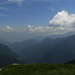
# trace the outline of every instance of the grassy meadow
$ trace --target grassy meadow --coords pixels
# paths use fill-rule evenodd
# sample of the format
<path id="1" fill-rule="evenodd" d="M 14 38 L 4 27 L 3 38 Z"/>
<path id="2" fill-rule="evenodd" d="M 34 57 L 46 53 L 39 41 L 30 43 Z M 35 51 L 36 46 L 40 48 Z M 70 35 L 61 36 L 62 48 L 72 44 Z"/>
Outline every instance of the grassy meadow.
<path id="1" fill-rule="evenodd" d="M 75 65 L 67 64 L 14 64 L 16 65 L 11 65 L 4 67 L 1 69 L 0 70 L 0 75 L 75 75 Z"/>

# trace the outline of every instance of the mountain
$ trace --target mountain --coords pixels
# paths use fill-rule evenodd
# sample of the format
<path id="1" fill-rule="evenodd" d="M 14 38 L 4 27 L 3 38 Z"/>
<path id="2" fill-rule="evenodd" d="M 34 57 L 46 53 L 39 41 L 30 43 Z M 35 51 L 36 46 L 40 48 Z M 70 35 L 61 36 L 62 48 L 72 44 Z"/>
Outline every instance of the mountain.
<path id="1" fill-rule="evenodd" d="M 11 47 L 10 48 L 15 51 L 14 52 L 23 58 L 24 58 L 28 60 L 28 63 L 34 63 L 34 62 L 37 62 L 44 55 L 50 50 L 48 48 L 50 48 L 51 49 L 53 46 L 50 46 L 51 45 L 53 44 L 54 41 L 54 39 L 51 38 L 49 38 L 48 37 L 42 40 L 42 41 L 38 41 L 34 39 L 27 40 L 20 43 L 20 42 L 19 43 L 15 43 L 11 45 Z M 50 47 L 49 46 L 50 46 Z M 43 50 L 44 49 L 44 50 Z"/>
<path id="2" fill-rule="evenodd" d="M 17 55 L 11 51 L 11 49 L 7 46 L 3 44 L 0 43 L 0 53 L 3 54 L 15 57 L 17 57 Z"/>
<path id="3" fill-rule="evenodd" d="M 28 39 L 30 40 L 26 40 L 21 42 L 16 42 L 10 45 L 10 47 L 13 51 L 19 55 L 22 51 L 26 51 L 28 48 L 38 43 L 38 41 L 34 39 Z"/>
<path id="4" fill-rule="evenodd" d="M 59 45 L 57 41 L 57 45 L 54 46 L 56 47 L 54 47 L 46 54 L 40 59 L 40 62 L 51 63 L 62 63 L 73 60 L 75 59 L 75 35 L 74 35 L 67 37 L 63 39 L 63 40 Z M 57 39 L 56 38 L 56 40 L 57 40 Z"/>
<path id="5" fill-rule="evenodd" d="M 17 55 L 23 58 L 28 60 L 31 55 L 33 55 L 35 50 L 31 48 L 34 48 L 35 46 L 39 41 L 38 41 L 34 39 L 28 39 L 30 40 L 26 40 L 21 42 L 17 42 L 13 43 L 10 47 Z"/>
<path id="6" fill-rule="evenodd" d="M 8 41 L 7 40 L 0 37 L 0 43 L 1 43 L 8 46 L 12 43 Z"/>
<path id="7" fill-rule="evenodd" d="M 15 63 L 23 63 L 23 60 L 18 57 L 15 53 L 13 53 L 9 47 L 0 43 L 0 67 L 3 67 L 10 64 Z"/>
<path id="8" fill-rule="evenodd" d="M 37 44 L 31 48 L 30 48 L 29 52 L 31 49 L 31 51 L 35 53 L 31 54 L 32 55 L 28 58 L 30 58 L 30 62 L 33 63 L 37 63 L 39 60 L 40 59 L 50 50 L 53 46 L 54 39 L 47 37 L 41 41 Z M 32 51 L 32 50 L 33 50 L 34 51 Z"/>
<path id="9" fill-rule="evenodd" d="M 71 36 L 60 38 L 53 39 L 49 37 L 47 37 L 41 41 L 38 41 L 34 39 L 28 40 L 21 42 L 15 43 L 11 45 L 11 49 L 15 51 L 14 52 L 20 56 L 21 57 L 28 60 L 28 63 L 62 63 L 73 60 L 75 59 L 75 35 L 71 35 Z"/>
<path id="10" fill-rule="evenodd" d="M 31 62 L 34 63 L 42 63 L 40 62 L 38 61 L 42 60 L 43 57 L 56 46 L 62 42 L 63 41 L 63 37 L 62 39 L 58 38 L 60 39 L 53 39 L 49 37 L 46 37 L 46 38 L 42 40 L 42 41 L 35 45 L 35 47 L 31 48 L 31 50 L 35 50 L 35 53 L 29 58 L 31 58 Z M 45 62 L 41 62 L 43 63 Z M 46 63 L 48 63 L 47 61 Z M 58 42 L 58 43 L 57 44 L 57 42 Z"/>

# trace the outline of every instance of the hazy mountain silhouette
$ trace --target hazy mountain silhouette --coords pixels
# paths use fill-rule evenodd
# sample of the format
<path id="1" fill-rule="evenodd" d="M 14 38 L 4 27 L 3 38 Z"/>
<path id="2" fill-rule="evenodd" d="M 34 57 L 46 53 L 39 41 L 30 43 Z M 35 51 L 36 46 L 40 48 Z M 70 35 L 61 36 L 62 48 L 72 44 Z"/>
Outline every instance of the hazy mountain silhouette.
<path id="1" fill-rule="evenodd" d="M 10 64 L 15 63 L 24 63 L 23 60 L 19 59 L 19 57 L 14 53 L 13 53 L 9 47 L 0 43 L 0 67 L 3 67 Z"/>
<path id="2" fill-rule="evenodd" d="M 23 58 L 27 59 L 32 55 L 33 55 L 35 50 L 33 49 L 35 46 L 39 41 L 38 41 L 34 39 L 28 39 L 30 40 L 26 40 L 21 42 L 17 42 L 13 43 L 10 47 L 17 55 Z"/>
<path id="3" fill-rule="evenodd" d="M 43 63 L 63 63 L 68 61 L 73 60 L 75 59 L 75 35 L 72 35 L 67 37 L 54 39 L 47 37 L 41 41 L 38 41 L 34 39 L 29 40 L 21 42 L 22 43 L 18 42 L 20 43 L 14 43 L 12 46 L 11 44 L 11 49 L 14 50 L 15 53 L 24 58 L 27 58 L 29 63 L 38 63 L 36 62 Z"/>
<path id="4" fill-rule="evenodd" d="M 8 41 L 7 40 L 0 37 L 0 43 L 5 44 L 3 45 L 8 45 L 8 46 L 12 43 Z"/>
<path id="5" fill-rule="evenodd" d="M 67 37 L 63 39 L 63 40 L 59 45 L 57 41 L 57 45 L 54 47 L 45 55 L 44 56 L 40 61 L 42 62 L 55 63 L 61 63 L 66 62 L 72 60 L 74 60 L 75 58 L 75 35 L 74 35 Z M 56 38 L 56 40 L 57 40 L 57 39 Z"/>
<path id="6" fill-rule="evenodd" d="M 20 43 L 15 43 L 11 45 L 11 49 L 14 50 L 15 53 L 22 57 L 26 59 L 27 58 L 30 63 L 36 62 L 40 60 L 39 59 L 43 57 L 49 50 L 53 48 L 53 45 L 54 39 L 50 38 L 46 37 L 48 38 L 46 38 L 41 41 L 40 42 L 34 39 L 27 40 Z M 51 45 L 52 45 L 52 46 L 51 47 Z"/>

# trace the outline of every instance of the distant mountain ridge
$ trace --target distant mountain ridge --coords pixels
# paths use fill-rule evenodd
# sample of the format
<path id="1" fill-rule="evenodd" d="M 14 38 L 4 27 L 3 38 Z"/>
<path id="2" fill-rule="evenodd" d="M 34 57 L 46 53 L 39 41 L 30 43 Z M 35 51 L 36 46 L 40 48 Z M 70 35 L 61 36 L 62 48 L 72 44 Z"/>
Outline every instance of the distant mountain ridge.
<path id="1" fill-rule="evenodd" d="M 10 45 L 10 47 L 15 53 L 19 55 L 22 51 L 25 51 L 29 48 L 38 43 L 38 41 L 34 39 L 29 39 L 31 40 L 27 40 L 20 42 L 16 42 Z"/>
<path id="2" fill-rule="evenodd" d="M 8 46 L 12 43 L 8 41 L 7 40 L 0 37 L 0 43 L 5 45 L 9 45 Z"/>
<path id="3" fill-rule="evenodd" d="M 73 35 L 68 37 L 67 37 L 63 39 L 63 40 L 60 44 L 56 44 L 58 45 L 54 47 L 50 50 L 52 51 L 49 51 L 43 58 L 42 57 L 40 61 L 43 62 L 56 63 L 63 63 L 68 61 L 73 60 L 75 59 L 75 35 Z"/>
<path id="4" fill-rule="evenodd" d="M 16 52 L 14 53 L 16 53 L 20 56 L 24 58 L 27 58 L 29 64 L 30 63 L 62 63 L 73 60 L 75 59 L 75 35 L 71 35 L 71 36 L 60 38 L 53 39 L 48 37 L 42 40 L 43 41 L 38 41 L 36 40 L 35 42 L 35 39 L 28 40 L 20 43 L 21 42 L 14 44 L 12 44 L 10 48 Z"/>

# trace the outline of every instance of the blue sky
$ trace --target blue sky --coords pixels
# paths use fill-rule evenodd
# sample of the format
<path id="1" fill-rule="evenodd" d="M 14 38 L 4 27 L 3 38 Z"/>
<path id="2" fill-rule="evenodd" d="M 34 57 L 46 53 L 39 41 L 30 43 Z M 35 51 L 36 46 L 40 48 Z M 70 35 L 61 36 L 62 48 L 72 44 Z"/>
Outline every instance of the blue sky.
<path id="1" fill-rule="evenodd" d="M 71 12 L 74 13 L 75 9 L 74 10 L 75 3 L 74 5 L 75 1 L 73 0 L 66 0 L 58 1 L 60 0 L 55 1 L 57 0 L 51 1 L 47 0 L 45 1 L 41 0 L 39 1 L 33 0 L 35 1 L 22 1 L 24 2 L 19 5 L 18 2 L 13 2 L 13 0 L 12 1 L 10 0 L 11 1 L 5 0 L 0 0 L 0 3 L 8 3 L 6 4 L 0 4 L 0 7 L 5 9 L 0 9 L 0 14 L 4 15 L 5 16 L 0 16 L 0 27 L 9 25 L 10 26 L 14 26 L 14 27 L 16 26 L 21 27 L 27 25 L 32 25 L 37 26 L 44 25 L 48 25 L 49 20 L 53 18 L 53 17 L 58 11 L 65 10 L 69 11 L 71 14 Z"/>
<path id="2" fill-rule="evenodd" d="M 35 35 L 37 33 L 39 34 L 39 32 L 38 32 L 39 30 L 38 29 L 40 29 L 40 31 L 42 31 L 42 29 L 44 34 L 48 33 L 49 36 L 49 33 L 51 34 L 54 34 L 54 31 L 51 31 L 51 28 L 50 31 L 46 29 L 46 27 L 50 27 L 50 26 L 54 27 L 54 30 L 56 30 L 56 29 L 58 30 L 57 28 L 55 28 L 55 27 L 58 27 L 59 26 L 60 28 L 63 30 L 64 28 L 68 26 L 69 27 L 69 30 L 65 30 L 65 32 L 64 33 L 67 33 L 71 29 L 71 31 L 75 29 L 72 29 L 73 26 L 74 26 L 74 22 L 75 20 L 74 17 L 75 17 L 75 0 L 0 0 L 0 29 L 1 30 L 0 33 L 1 33 L 1 37 L 4 37 L 4 30 L 6 32 L 6 30 L 8 31 L 8 35 L 9 35 L 9 32 L 11 34 L 11 30 L 16 32 L 16 34 L 12 36 L 15 36 L 16 34 L 19 34 L 19 33 L 17 33 L 18 31 L 21 32 L 23 29 L 26 29 L 24 31 L 26 31 L 25 34 L 27 33 L 28 36 L 28 32 L 27 32 L 28 30 L 27 29 L 29 29 L 29 28 L 32 29 L 32 32 L 34 31 L 34 29 L 38 30 L 38 31 L 35 31 Z M 69 26 L 67 24 L 65 24 L 66 26 L 64 27 L 64 23 L 63 26 L 59 26 L 59 24 L 56 21 L 55 19 L 53 19 L 55 15 L 56 16 L 56 15 L 58 16 L 58 12 L 59 12 L 63 14 L 64 17 L 65 13 L 68 14 L 69 18 L 71 19 L 71 18 L 73 19 L 71 22 Z M 58 32 L 60 32 L 60 29 L 59 29 L 59 31 L 57 31 L 57 33 L 59 34 Z M 31 34 L 29 33 L 29 35 L 31 35 L 32 36 L 32 33 Z M 56 22 L 56 26 L 54 26 Z M 24 33 L 23 31 L 21 34 Z M 54 21 L 52 21 L 52 18 Z M 71 15 L 73 14 L 74 16 Z M 62 33 L 63 31 L 61 31 Z M 40 34 L 41 35 L 42 33 Z M 57 18 L 58 19 L 58 17 Z M 61 17 L 61 18 L 63 18 Z M 71 24 L 71 23 L 73 23 Z M 45 31 L 47 31 L 45 32 Z M 13 33 L 14 34 L 14 32 Z M 34 36 L 34 34 L 33 35 Z M 66 17 L 65 17 L 66 18 Z M 51 22 L 50 21 L 51 21 Z M 54 21 L 55 21 L 55 22 Z M 62 21 L 61 21 L 62 22 Z M 65 21 L 66 22 L 66 21 Z M 58 24 L 58 25 L 57 25 Z M 72 24 L 73 24 L 73 25 Z M 72 25 L 72 26 L 71 26 Z M 62 27 L 62 28 L 61 28 Z M 8 29 L 8 30 L 7 30 Z M 45 29 L 46 29 L 46 30 Z M 27 31 L 26 30 L 27 30 Z M 45 30 L 45 31 L 44 31 Z M 56 32 L 56 31 L 55 31 Z M 2 32 L 2 33 L 1 32 Z M 49 33 L 48 33 L 49 32 Z M 55 33 L 56 34 L 56 33 Z M 3 34 L 3 35 L 2 34 Z M 11 35 L 10 35 L 11 36 Z M 25 38 L 25 37 L 24 37 Z M 12 40 L 12 39 L 11 40 Z"/>

